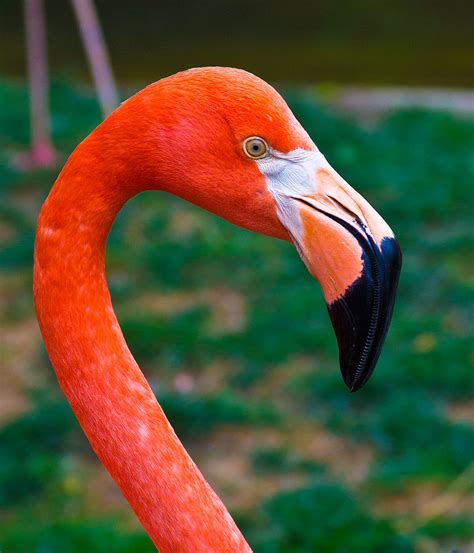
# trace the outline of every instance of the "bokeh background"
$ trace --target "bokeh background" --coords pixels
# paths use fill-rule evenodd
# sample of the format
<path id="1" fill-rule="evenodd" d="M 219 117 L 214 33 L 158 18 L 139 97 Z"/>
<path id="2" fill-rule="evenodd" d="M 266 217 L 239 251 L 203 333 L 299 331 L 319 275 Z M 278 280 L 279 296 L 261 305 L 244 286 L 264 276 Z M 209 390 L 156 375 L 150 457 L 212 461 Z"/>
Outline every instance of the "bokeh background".
<path id="1" fill-rule="evenodd" d="M 336 343 L 320 290 L 290 245 L 239 229 L 179 200 L 156 193 L 145 193 L 129 202 L 113 227 L 107 251 L 108 280 L 123 332 L 177 432 L 258 553 L 439 552 L 473 550 L 474 428 L 472 325 L 474 149 L 471 6 L 462 0 L 303 2 L 249 0 L 192 2 L 100 0 L 96 2 L 122 99 L 159 77 L 196 65 L 232 65 L 249 69 L 275 84 L 333 166 L 372 203 L 396 231 L 404 253 L 404 265 L 393 323 L 375 375 L 360 393 L 349 395 L 339 375 Z M 0 448 L 0 548 L 3 553 L 148 552 L 154 548 L 106 472 L 97 461 L 59 390 L 41 341 L 32 306 L 32 254 L 36 215 L 68 153 L 102 119 L 69 1 L 46 0 L 53 139 L 62 159 L 55 169 L 24 171 L 15 160 L 30 145 L 22 2 L 3 0 L 0 6 L 0 323 L 1 327 Z"/>

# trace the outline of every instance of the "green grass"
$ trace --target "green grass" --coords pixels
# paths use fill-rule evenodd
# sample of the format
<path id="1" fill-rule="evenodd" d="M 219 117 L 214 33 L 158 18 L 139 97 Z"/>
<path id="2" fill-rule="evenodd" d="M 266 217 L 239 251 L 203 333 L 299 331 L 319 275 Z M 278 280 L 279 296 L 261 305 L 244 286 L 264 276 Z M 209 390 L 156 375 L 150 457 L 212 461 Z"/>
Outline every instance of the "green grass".
<path id="1" fill-rule="evenodd" d="M 153 547 L 148 537 L 140 532 L 132 532 L 120 531 L 113 520 L 66 520 L 38 521 L 32 520 L 26 516 L 18 517 L 18 526 L 11 526 L 0 532 L 0 543 L 5 551 L 11 551 L 17 553 L 82 553 L 86 551 L 92 553 L 102 553 L 107 550 L 116 553 L 146 553 L 152 551 Z"/>
<path id="2" fill-rule="evenodd" d="M 325 471 L 326 466 L 308 459 L 302 458 L 301 456 L 282 447 L 262 447 L 256 449 L 252 452 L 251 459 L 252 466 L 255 473 L 263 475 L 274 473 L 286 474 L 293 472 L 304 472 L 310 474 L 320 473 Z"/>
<path id="3" fill-rule="evenodd" d="M 471 399 L 474 382 L 472 339 L 472 224 L 474 192 L 474 124 L 443 113 L 408 111 L 394 113 L 368 129 L 325 110 L 308 94 L 294 92 L 287 94 L 291 107 L 335 168 L 374 205 L 395 230 L 404 252 L 404 263 L 393 323 L 377 369 L 370 383 L 359 393 L 349 395 L 338 373 L 337 347 L 321 293 L 291 245 L 244 231 L 167 195 L 144 193 L 127 204 L 113 227 L 107 254 L 109 282 L 117 314 L 132 351 L 157 390 L 160 401 L 186 446 L 209 450 L 201 454 L 212 458 L 216 428 L 252 435 L 254 430 L 291 434 L 293 424 L 310 423 L 364 448 L 369 443 L 375 454 L 364 479 L 350 487 L 341 476 L 335 480 L 330 469 L 285 443 L 269 446 L 263 443 L 241 452 L 249 472 L 257 478 L 279 478 L 288 474 L 299 474 L 306 484 L 257 501 L 250 510 L 235 512 L 257 553 L 276 552 L 414 551 L 420 539 L 430 540 L 434 547 L 461 546 L 474 536 L 465 514 L 442 513 L 433 520 L 417 519 L 416 513 L 406 512 L 415 529 L 401 531 L 398 513 L 378 515 L 378 501 L 394 493 L 409 497 L 419 485 L 446 487 L 467 468 L 474 455 L 474 428 L 448 416 L 450 404 Z M 60 397 L 45 354 L 39 345 L 34 361 L 42 385 L 33 386 L 31 411 L 7 423 L 0 431 L 0 502 L 9 522 L 0 534 L 0 548 L 7 552 L 150 551 L 149 541 L 139 532 L 130 532 L 105 514 L 88 514 L 83 494 L 69 496 L 60 486 L 73 458 L 78 466 L 95 461 L 65 402 Z M 0 218 L 0 268 L 5 288 L 0 324 L 19 324 L 31 315 L 31 263 L 36 214 L 54 180 L 57 171 L 18 172 L 10 161 L 14 153 L 26 148 L 28 140 L 27 96 L 23 86 L 0 81 Z M 239 329 L 211 326 L 212 308 L 202 300 L 171 315 L 134 306 L 140 294 L 191 292 L 228 289 L 241 296 L 245 306 L 245 320 Z M 55 82 L 52 95 L 54 140 L 65 156 L 98 121 L 98 108 L 90 94 Z M 187 393 L 176 391 L 175 378 L 185 371 L 195 387 Z M 176 219 L 184 215 L 193 222 L 181 236 L 172 233 Z M 214 385 L 201 387 L 211 373 Z"/>
<path id="4" fill-rule="evenodd" d="M 414 549 L 409 538 L 400 536 L 387 521 L 370 515 L 359 506 L 354 498 L 343 487 L 330 483 L 313 483 L 303 488 L 279 493 L 262 505 L 257 512 L 257 521 L 250 533 L 257 551 L 264 553 L 285 553 L 305 551 L 327 551 L 331 553 L 348 553 L 354 551 L 363 551 L 369 553 L 376 553 L 380 551 L 398 553 L 412 553 Z"/>
<path id="5" fill-rule="evenodd" d="M 78 425 L 65 401 L 39 404 L 35 409 L 0 429 L 0 508 L 4 508 L 15 503 L 20 500 L 31 497 L 42 491 L 47 482 L 58 475 L 59 469 L 59 461 L 61 454 L 67 450 L 67 437 L 73 427 Z"/>

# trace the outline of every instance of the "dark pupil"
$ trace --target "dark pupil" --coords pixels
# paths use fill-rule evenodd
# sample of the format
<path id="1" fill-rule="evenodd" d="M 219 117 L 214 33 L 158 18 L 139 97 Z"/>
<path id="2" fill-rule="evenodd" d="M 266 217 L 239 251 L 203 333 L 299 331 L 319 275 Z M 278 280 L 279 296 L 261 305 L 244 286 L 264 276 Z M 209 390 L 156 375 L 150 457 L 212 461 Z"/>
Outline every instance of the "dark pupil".
<path id="1" fill-rule="evenodd" d="M 254 143 L 252 147 L 252 148 L 254 152 L 258 152 L 260 149 L 260 144 L 258 143 Z"/>

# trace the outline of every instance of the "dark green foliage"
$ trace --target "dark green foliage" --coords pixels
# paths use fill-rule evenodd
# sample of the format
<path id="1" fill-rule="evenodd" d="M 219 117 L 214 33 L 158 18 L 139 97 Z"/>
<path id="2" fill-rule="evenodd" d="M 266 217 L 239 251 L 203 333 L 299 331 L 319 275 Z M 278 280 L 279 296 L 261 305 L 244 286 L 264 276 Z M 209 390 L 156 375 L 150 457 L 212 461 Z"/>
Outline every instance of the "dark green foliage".
<path id="1" fill-rule="evenodd" d="M 51 87 L 51 102 L 54 107 L 52 115 L 52 130 L 57 141 L 65 148 L 67 153 L 89 132 L 97 125 L 100 115 L 99 107 L 95 98 L 91 92 L 74 88 L 63 81 L 53 80 Z M 10 81 L 0 80 L 0 105 L 5 107 L 0 111 L 0 145 L 12 148 L 20 146 L 24 147 L 28 145 L 30 129 L 29 125 L 28 94 L 27 90 L 23 84 L 15 83 Z"/>
<path id="2" fill-rule="evenodd" d="M 385 383 L 381 377 L 368 385 L 365 394 L 347 395 L 340 390 L 339 374 L 319 373 L 294 381 L 291 387 L 297 398 L 305 397 L 311 406 L 312 415 L 318 420 L 324 419 L 330 429 L 358 438 L 364 442 L 372 442 L 380 454 L 370 473 L 372 482 L 385 487 L 401 488 L 411 479 L 446 479 L 456 475 L 467 467 L 474 455 L 474 429 L 467 425 L 448 421 L 434 399 L 422 389 L 423 379 L 414 390 L 407 383 L 406 388 L 393 386 L 389 374 Z M 403 389 L 403 393 L 393 393 Z"/>
<path id="3" fill-rule="evenodd" d="M 76 427 L 75 419 L 68 405 L 65 400 L 54 402 L 40 403 L 34 410 L 15 420 L 0 430 L 0 508 L 3 508 L 29 496 L 40 492 L 50 479 L 56 476 L 59 469 L 59 459 L 68 446 L 68 437 L 72 429 Z"/>
<path id="4" fill-rule="evenodd" d="M 474 539 L 474 525 L 472 520 L 468 517 L 459 516 L 457 517 L 437 517 L 427 523 L 418 529 L 418 533 L 436 539 L 443 539 L 450 538 L 455 540 L 459 543 L 460 541 L 465 542 Z"/>
<path id="5" fill-rule="evenodd" d="M 172 425 L 180 437 L 184 439 L 191 437 L 195 438 L 204 433 L 209 432 L 218 425 L 249 425 L 254 426 L 278 423 L 278 413 L 265 402 L 245 401 L 227 392 L 220 392 L 219 394 L 213 395 L 180 394 L 158 393 L 157 396 Z"/>
<path id="6" fill-rule="evenodd" d="M 315 462 L 311 460 L 305 459 L 285 448 L 279 447 L 269 447 L 267 448 L 259 448 L 253 451 L 251 457 L 252 467 L 257 474 L 281 473 L 296 472 L 303 472 L 312 474 L 326 471 L 324 465 Z"/>
<path id="7" fill-rule="evenodd" d="M 353 497 L 342 487 L 329 483 L 315 483 L 303 488 L 279 493 L 261 506 L 256 516 L 258 517 L 257 529 L 250 532 L 251 542 L 257 553 L 311 553 L 317 551 L 328 553 L 350 553 L 354 552 L 375 553 L 382 551 L 389 553 L 409 553 L 415 551 L 409 539 L 398 534 L 387 521 L 375 518 L 362 510 Z"/>
<path id="8" fill-rule="evenodd" d="M 407 483 L 407 479 L 413 478 L 434 479 L 446 479 L 456 475 L 466 468 L 474 456 L 474 429 L 466 425 L 451 423 L 445 420 L 429 398 L 408 393 L 393 398 L 382 405 L 374 404 L 371 409 L 362 414 L 355 412 L 352 418 L 347 417 L 343 418 L 337 414 L 329 419 L 329 425 L 337 429 L 350 432 L 364 440 L 372 440 L 376 445 L 381 455 L 370 474 L 374 482 L 394 486 Z"/>
<path id="9" fill-rule="evenodd" d="M 202 359 L 205 353 L 203 345 L 204 335 L 202 325 L 206 312 L 205 308 L 182 312 L 170 318 L 161 318 L 144 313 L 140 314 L 125 316 L 121 318 L 121 325 L 126 338 L 139 363 L 153 361 L 156 366 L 163 365 L 168 368 L 175 368 L 184 366 L 195 365 Z"/>
<path id="10" fill-rule="evenodd" d="M 34 230 L 33 226 L 24 213 L 16 209 L 12 205 L 5 202 L 0 208 L 0 219 L 12 238 L 5 240 L 0 240 L 1 255 L 0 260 L 0 269 L 10 269 L 18 267 L 23 267 L 32 262 L 33 256 Z"/>
<path id="11" fill-rule="evenodd" d="M 46 522 L 29 519 L 25 516 L 18 525 L 0 529 L 0 546 L 2 550 L 14 553 L 102 553 L 106 551 L 117 553 L 148 553 L 153 551 L 153 545 L 148 537 L 141 532 L 132 533 L 117 530 L 117 524 L 110 520 L 66 520 L 62 517 L 56 522 Z"/>

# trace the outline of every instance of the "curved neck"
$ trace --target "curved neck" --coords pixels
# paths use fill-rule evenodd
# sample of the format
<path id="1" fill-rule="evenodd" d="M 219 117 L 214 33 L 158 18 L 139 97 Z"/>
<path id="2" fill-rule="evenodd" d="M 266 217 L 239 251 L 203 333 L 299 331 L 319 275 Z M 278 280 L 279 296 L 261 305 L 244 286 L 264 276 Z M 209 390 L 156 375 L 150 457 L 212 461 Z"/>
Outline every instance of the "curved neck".
<path id="1" fill-rule="evenodd" d="M 100 127 L 77 148 L 62 171 L 40 213 L 35 247 L 34 284 L 35 305 L 45 345 L 61 386 L 95 452 L 117 483 L 160 552 L 246 552 L 250 549 L 220 500 L 206 482 L 172 429 L 147 382 L 128 349 L 114 314 L 104 272 L 105 245 L 113 220 L 123 204 L 134 194 L 145 188 L 133 172 L 133 156 L 124 150 L 108 154 Z"/>

